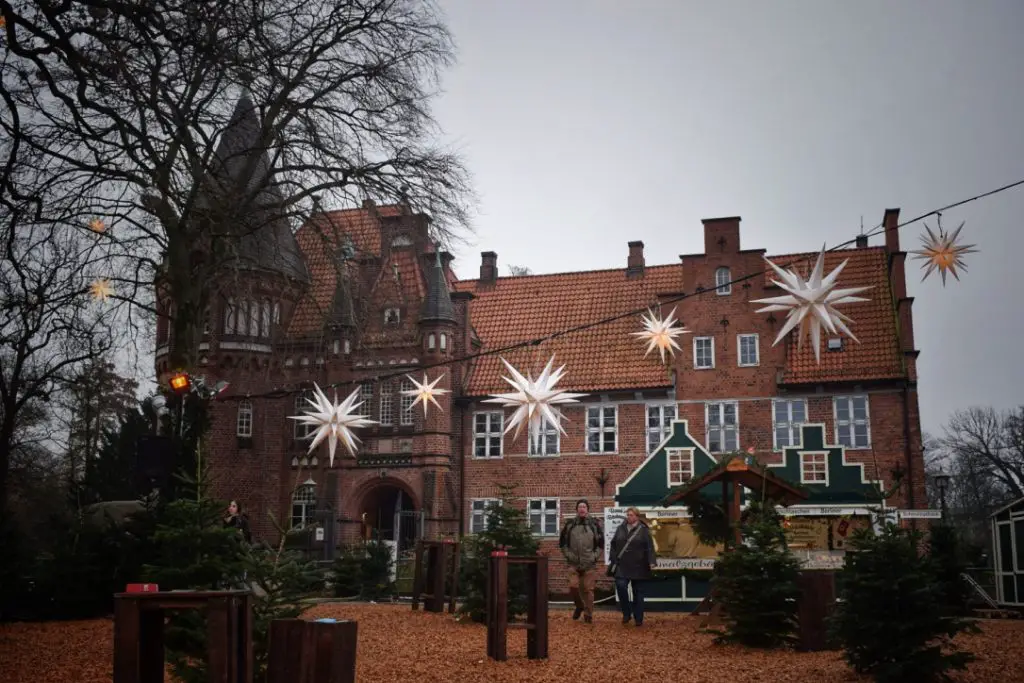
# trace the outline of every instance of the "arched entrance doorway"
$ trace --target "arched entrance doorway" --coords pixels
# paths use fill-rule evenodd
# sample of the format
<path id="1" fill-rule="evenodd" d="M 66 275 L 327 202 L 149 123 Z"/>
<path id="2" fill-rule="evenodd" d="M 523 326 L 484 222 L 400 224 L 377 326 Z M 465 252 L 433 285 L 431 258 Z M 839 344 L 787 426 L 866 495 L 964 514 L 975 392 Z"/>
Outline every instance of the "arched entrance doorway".
<path id="1" fill-rule="evenodd" d="M 394 542 L 399 552 L 412 548 L 422 532 L 422 512 L 416 510 L 414 502 L 409 494 L 401 487 L 393 484 L 383 483 L 365 492 L 360 503 L 360 516 L 363 538 Z"/>

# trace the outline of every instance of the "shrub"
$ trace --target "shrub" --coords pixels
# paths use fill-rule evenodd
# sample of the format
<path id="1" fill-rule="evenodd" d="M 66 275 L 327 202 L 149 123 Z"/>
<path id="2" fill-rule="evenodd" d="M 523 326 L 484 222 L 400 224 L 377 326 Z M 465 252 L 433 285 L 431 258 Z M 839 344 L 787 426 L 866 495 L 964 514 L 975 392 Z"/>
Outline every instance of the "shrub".
<path id="1" fill-rule="evenodd" d="M 371 541 L 342 547 L 335 561 L 333 569 L 334 594 L 339 597 L 359 597 L 370 600 L 377 600 L 393 596 L 395 592 L 395 585 L 391 579 L 392 561 L 390 549 L 384 542 Z"/>
<path id="2" fill-rule="evenodd" d="M 878 535 L 867 529 L 855 532 L 841 575 L 843 588 L 842 599 L 832 620 L 832 633 L 844 650 L 844 657 L 856 672 L 869 675 L 880 683 L 923 683 L 948 678 L 948 671 L 964 669 L 974 657 L 969 653 L 955 650 L 952 640 L 957 634 L 969 628 L 968 622 L 949 613 L 944 604 L 943 586 L 936 574 L 932 559 L 919 553 L 922 537 L 921 533 L 886 524 Z"/>
<path id="3" fill-rule="evenodd" d="M 751 647 L 772 648 L 790 644 L 795 640 L 798 587 L 799 562 L 789 551 L 779 516 L 771 505 L 751 503 L 747 520 L 742 529 L 745 544 L 727 551 L 716 564 L 713 580 L 713 588 L 723 607 L 726 626 L 716 640 L 720 642 L 735 642 Z"/>
<path id="4" fill-rule="evenodd" d="M 966 555 L 956 528 L 946 524 L 940 524 L 931 528 L 928 541 L 928 552 L 943 595 L 943 602 L 951 614 L 963 616 L 969 613 L 970 589 L 962 575 L 967 569 Z"/>

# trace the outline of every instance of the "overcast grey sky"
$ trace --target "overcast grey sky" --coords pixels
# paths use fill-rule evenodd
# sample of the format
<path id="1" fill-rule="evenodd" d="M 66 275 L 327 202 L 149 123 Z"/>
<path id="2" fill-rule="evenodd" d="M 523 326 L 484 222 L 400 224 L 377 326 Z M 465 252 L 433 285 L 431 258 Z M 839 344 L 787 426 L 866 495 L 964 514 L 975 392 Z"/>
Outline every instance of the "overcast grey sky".
<path id="1" fill-rule="evenodd" d="M 480 250 L 496 250 L 503 275 L 509 263 L 527 266 L 537 273 L 625 266 L 628 240 L 644 240 L 648 263 L 676 263 L 678 254 L 703 251 L 701 218 L 741 214 L 743 247 L 780 253 L 811 250 L 852 239 L 861 225 L 875 227 L 887 207 L 900 207 L 903 220 L 1024 177 L 1024 3 L 1019 0 L 921 0 L 841 2 L 837 0 L 761 0 L 704 2 L 693 0 L 440 0 L 459 46 L 459 63 L 447 76 L 436 113 L 449 135 L 464 152 L 482 201 L 473 245 L 457 250 L 456 271 L 464 278 L 476 277 Z M 952 411 L 975 404 L 1007 408 L 1024 403 L 1022 252 L 1024 248 L 1024 191 L 1021 187 L 943 214 L 944 228 L 967 221 L 962 235 L 982 251 L 968 256 L 969 272 L 943 289 L 936 275 L 920 284 L 919 262 L 909 260 L 908 283 L 914 304 L 923 427 L 936 434 Z M 904 249 L 917 249 L 920 222 L 901 231 Z"/>

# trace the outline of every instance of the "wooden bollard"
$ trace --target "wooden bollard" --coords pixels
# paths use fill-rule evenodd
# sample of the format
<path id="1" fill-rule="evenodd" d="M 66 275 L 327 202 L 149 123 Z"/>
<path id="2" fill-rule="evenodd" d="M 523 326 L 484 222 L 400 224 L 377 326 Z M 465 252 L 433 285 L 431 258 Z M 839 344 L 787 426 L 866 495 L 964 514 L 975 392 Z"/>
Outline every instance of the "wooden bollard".
<path id="1" fill-rule="evenodd" d="M 807 651 L 819 651 L 829 649 L 827 633 L 827 620 L 834 610 L 836 598 L 835 573 L 826 571 L 804 571 L 799 574 L 798 583 L 800 593 L 798 604 L 799 649 Z"/>
<path id="2" fill-rule="evenodd" d="M 283 619 L 271 621 L 267 679 L 268 683 L 354 683 L 356 679 L 358 624 L 354 621 L 309 621 L 298 619 Z"/>

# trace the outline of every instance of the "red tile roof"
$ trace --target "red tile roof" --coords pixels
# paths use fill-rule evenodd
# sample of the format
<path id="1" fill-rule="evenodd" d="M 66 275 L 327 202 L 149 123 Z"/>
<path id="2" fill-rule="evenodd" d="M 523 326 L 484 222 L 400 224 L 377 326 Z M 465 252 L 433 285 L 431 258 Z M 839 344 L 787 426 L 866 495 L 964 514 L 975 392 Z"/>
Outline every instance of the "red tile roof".
<path id="1" fill-rule="evenodd" d="M 623 269 L 498 278 L 494 284 L 481 284 L 478 280 L 458 282 L 456 290 L 472 292 L 471 321 L 486 350 L 505 347 L 652 305 L 658 294 L 677 294 L 683 290 L 681 265 L 648 266 L 643 277 L 630 279 Z M 791 383 L 878 379 L 904 376 L 897 340 L 895 316 L 887 274 L 886 253 L 883 248 L 844 250 L 825 255 L 826 274 L 845 259 L 850 259 L 840 278 L 841 287 L 874 286 L 865 294 L 871 301 L 841 307 L 856 323 L 850 327 L 862 343 L 845 340 L 843 353 L 830 353 L 823 349 L 819 367 L 807 342 L 798 353 L 792 337 L 787 341 L 787 363 L 783 381 Z M 521 371 L 539 372 L 553 352 L 558 364 L 566 364 L 567 373 L 560 385 L 567 390 L 593 391 L 663 387 L 672 385 L 669 370 L 661 364 L 655 352 L 645 358 L 641 342 L 630 334 L 640 329 L 638 316 L 634 315 L 547 341 L 537 347 L 524 348 L 501 354 Z M 477 396 L 507 389 L 501 378 L 505 371 L 498 354 L 478 359 L 467 393 Z M 783 267 L 791 263 L 804 275 L 813 265 L 815 254 L 793 254 L 768 258 Z"/>

